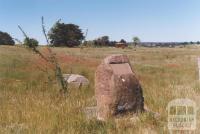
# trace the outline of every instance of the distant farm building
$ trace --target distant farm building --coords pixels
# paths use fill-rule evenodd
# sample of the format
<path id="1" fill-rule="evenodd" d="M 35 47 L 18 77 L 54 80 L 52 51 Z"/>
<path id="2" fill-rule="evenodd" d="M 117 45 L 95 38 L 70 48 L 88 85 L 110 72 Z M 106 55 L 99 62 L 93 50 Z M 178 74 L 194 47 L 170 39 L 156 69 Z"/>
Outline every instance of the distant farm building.
<path id="1" fill-rule="evenodd" d="M 129 45 L 127 43 L 119 42 L 115 44 L 115 47 L 118 48 L 122 48 L 123 49 L 127 47 Z"/>

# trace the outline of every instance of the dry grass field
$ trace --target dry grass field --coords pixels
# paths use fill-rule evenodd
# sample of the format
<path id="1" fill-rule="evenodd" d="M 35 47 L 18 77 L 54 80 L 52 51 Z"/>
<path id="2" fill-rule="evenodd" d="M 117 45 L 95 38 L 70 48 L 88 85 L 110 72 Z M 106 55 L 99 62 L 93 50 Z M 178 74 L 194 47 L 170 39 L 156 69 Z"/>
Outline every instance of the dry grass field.
<path id="1" fill-rule="evenodd" d="M 200 57 L 200 48 L 193 46 L 185 48 L 137 48 L 136 52 L 134 49 L 100 48 L 53 48 L 53 51 L 57 53 L 57 57 L 62 67 L 63 73 L 78 73 L 84 75 L 90 80 L 90 86 L 80 89 L 69 89 L 67 96 L 60 96 L 57 85 L 54 80 L 50 83 L 46 74 L 39 68 L 44 68 L 45 65 L 38 56 L 33 54 L 25 48 L 14 46 L 0 46 L 0 133 L 5 134 L 108 134 L 168 134 L 167 127 L 167 113 L 166 108 L 169 101 L 179 98 L 188 98 L 194 100 L 199 107 L 200 101 L 200 85 L 198 79 L 198 74 L 197 57 Z M 153 111 L 159 113 L 160 117 L 156 118 L 150 113 L 146 113 L 139 115 L 138 120 L 132 121 L 124 118 L 117 121 L 112 119 L 107 122 L 101 122 L 94 119 L 88 120 L 84 114 L 83 109 L 88 106 L 95 106 L 94 89 L 94 73 L 97 66 L 105 56 L 112 54 L 118 54 L 120 53 L 128 55 L 132 66 L 142 86 L 146 106 Z M 200 133 L 200 123 L 198 121 L 197 126 L 196 134 Z M 200 121 L 200 115 L 199 111 L 197 115 L 197 120 Z M 45 48 L 42 47 L 39 49 L 45 53 Z M 51 71 L 48 73 L 53 76 Z"/>

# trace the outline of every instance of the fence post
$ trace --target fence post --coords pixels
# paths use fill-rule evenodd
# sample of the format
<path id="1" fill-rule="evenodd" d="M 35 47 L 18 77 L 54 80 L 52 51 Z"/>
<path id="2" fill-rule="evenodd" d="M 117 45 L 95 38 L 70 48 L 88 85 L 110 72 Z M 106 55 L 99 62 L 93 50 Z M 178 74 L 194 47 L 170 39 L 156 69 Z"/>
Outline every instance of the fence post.
<path id="1" fill-rule="evenodd" d="M 199 82 L 200 80 L 200 58 L 198 58 L 198 65 L 199 77 Z"/>

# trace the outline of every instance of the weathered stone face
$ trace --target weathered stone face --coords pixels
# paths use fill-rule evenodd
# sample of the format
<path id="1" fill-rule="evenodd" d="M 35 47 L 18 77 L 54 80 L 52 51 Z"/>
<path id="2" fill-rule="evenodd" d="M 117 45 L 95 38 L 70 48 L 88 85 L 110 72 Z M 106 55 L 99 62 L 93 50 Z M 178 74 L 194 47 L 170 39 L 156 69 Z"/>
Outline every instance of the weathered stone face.
<path id="1" fill-rule="evenodd" d="M 137 112 L 142 111 L 144 110 L 143 97 L 141 86 L 134 73 L 133 72 L 129 63 L 128 57 L 124 55 L 113 55 L 104 59 L 103 61 L 98 67 L 96 71 L 95 78 L 95 92 L 97 103 L 97 118 L 101 120 L 105 120 L 110 117 L 121 113 L 128 112 Z"/>

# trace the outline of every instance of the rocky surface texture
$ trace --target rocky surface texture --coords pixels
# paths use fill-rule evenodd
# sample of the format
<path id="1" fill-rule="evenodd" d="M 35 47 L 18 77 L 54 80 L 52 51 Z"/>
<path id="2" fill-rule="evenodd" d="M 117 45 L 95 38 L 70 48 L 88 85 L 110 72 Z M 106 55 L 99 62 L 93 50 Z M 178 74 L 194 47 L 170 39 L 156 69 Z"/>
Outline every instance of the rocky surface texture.
<path id="1" fill-rule="evenodd" d="M 77 74 L 63 74 L 64 80 L 70 85 L 78 87 L 83 86 L 87 86 L 89 84 L 89 80 L 85 77 L 81 75 Z"/>
<path id="2" fill-rule="evenodd" d="M 140 112 L 144 110 L 144 102 L 142 90 L 141 86 L 132 69 L 130 65 L 128 57 L 125 55 L 113 55 L 106 57 L 98 67 L 95 74 L 95 92 L 97 103 L 97 118 L 100 120 L 106 120 L 107 118 L 128 112 Z"/>

